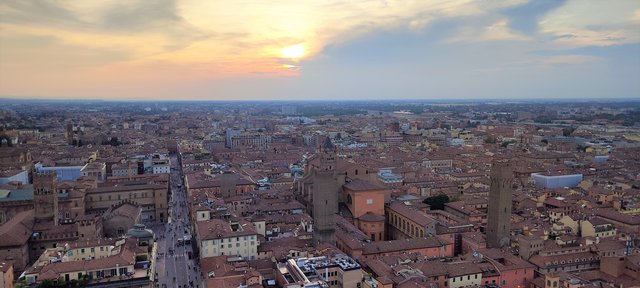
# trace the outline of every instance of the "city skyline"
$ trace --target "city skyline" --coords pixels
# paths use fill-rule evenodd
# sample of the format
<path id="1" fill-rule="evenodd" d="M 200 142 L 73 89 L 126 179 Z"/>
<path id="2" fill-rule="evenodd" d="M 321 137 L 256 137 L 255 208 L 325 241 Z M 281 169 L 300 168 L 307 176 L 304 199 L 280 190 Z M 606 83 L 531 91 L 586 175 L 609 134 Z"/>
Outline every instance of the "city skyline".
<path id="1" fill-rule="evenodd" d="M 450 99 L 579 99 L 640 98 L 640 3 L 632 1 L 598 2 L 576 1 L 375 1 L 352 2 L 348 1 L 290 3 L 286 1 L 215 3 L 180 1 L 83 2 L 23 1 L 3 1 L 0 8 L 0 97 L 26 99 L 185 100 L 281 100 Z"/>

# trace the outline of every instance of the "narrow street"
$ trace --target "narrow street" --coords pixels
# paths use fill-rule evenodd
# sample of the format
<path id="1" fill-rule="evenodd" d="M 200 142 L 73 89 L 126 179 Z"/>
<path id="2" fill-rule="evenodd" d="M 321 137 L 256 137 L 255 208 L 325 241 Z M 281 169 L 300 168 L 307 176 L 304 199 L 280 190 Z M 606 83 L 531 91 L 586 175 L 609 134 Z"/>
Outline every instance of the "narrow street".
<path id="1" fill-rule="evenodd" d="M 169 223 L 163 223 L 152 226 L 158 240 L 158 256 L 156 268 L 157 278 L 158 279 L 156 287 L 176 287 L 180 288 L 187 287 L 204 287 L 200 274 L 199 268 L 196 264 L 193 255 L 191 240 L 191 235 L 186 197 L 185 191 L 183 185 L 182 172 L 178 162 L 177 156 L 171 156 L 171 194 L 169 202 L 170 207 L 169 218 Z"/>

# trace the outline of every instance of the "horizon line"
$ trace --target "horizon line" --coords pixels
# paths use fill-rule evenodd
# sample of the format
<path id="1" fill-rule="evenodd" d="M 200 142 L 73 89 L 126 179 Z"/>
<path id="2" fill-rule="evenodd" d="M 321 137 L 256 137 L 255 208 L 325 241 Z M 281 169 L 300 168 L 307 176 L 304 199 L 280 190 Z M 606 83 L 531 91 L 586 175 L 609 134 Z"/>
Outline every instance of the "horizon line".
<path id="1" fill-rule="evenodd" d="M 143 98 L 135 99 L 114 99 L 92 98 L 36 97 L 23 98 L 26 96 L 0 96 L 0 101 L 46 102 L 46 101 L 59 102 L 136 102 L 159 103 L 164 103 L 215 102 L 240 102 L 244 103 L 251 102 L 361 102 L 365 101 L 376 102 L 386 101 L 407 102 L 415 101 L 422 102 L 441 102 L 445 101 L 462 102 L 524 102 L 528 103 L 535 102 L 549 101 L 554 102 L 565 102 L 569 101 L 576 102 L 609 102 L 632 101 L 630 102 L 640 101 L 640 97 L 623 97 L 603 98 L 597 97 L 589 98 L 559 97 L 529 98 L 465 98 L 461 97 L 457 98 L 399 98 L 395 99 L 389 98 L 364 98 L 342 99 L 327 98 L 321 99 L 277 99 L 273 98 L 255 99 L 147 99 Z"/>

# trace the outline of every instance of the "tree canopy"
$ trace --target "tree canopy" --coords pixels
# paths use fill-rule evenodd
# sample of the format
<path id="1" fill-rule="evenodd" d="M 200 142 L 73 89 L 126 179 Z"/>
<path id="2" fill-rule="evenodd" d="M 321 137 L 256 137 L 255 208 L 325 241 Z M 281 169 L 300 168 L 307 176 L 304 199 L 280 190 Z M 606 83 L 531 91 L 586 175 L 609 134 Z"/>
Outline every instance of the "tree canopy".
<path id="1" fill-rule="evenodd" d="M 422 202 L 429 205 L 430 205 L 430 209 L 433 210 L 443 210 L 446 203 L 450 202 L 450 198 L 446 195 L 442 194 L 434 196 L 432 196 L 427 198 Z"/>

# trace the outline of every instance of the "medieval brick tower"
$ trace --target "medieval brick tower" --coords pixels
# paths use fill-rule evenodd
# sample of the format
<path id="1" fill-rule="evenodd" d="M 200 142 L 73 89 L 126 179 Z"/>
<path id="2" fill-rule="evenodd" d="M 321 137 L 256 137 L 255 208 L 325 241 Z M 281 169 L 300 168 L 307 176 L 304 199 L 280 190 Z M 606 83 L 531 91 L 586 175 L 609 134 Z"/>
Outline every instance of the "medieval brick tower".
<path id="1" fill-rule="evenodd" d="M 335 245 L 335 227 L 336 223 L 335 216 L 338 212 L 338 193 L 340 188 L 338 184 L 338 176 L 336 172 L 337 157 L 336 152 L 336 148 L 328 137 L 321 146 L 319 166 L 315 167 L 313 185 L 315 186 L 312 195 L 314 227 L 314 242 L 317 243 L 320 241 L 327 242 Z"/>
<path id="2" fill-rule="evenodd" d="M 47 221 L 52 221 L 54 225 L 58 225 L 58 206 L 57 183 L 57 175 L 53 172 L 51 173 L 35 173 L 33 182 L 34 190 L 34 203 L 35 211 L 34 216 L 36 221 L 44 222 Z"/>
<path id="3" fill-rule="evenodd" d="M 513 172 L 511 163 L 507 160 L 494 161 L 491 168 L 489 197 L 488 210 L 488 219 L 486 235 L 487 239 L 487 246 L 490 248 L 499 248 L 509 245 L 511 210 L 512 210 L 512 192 Z"/>

